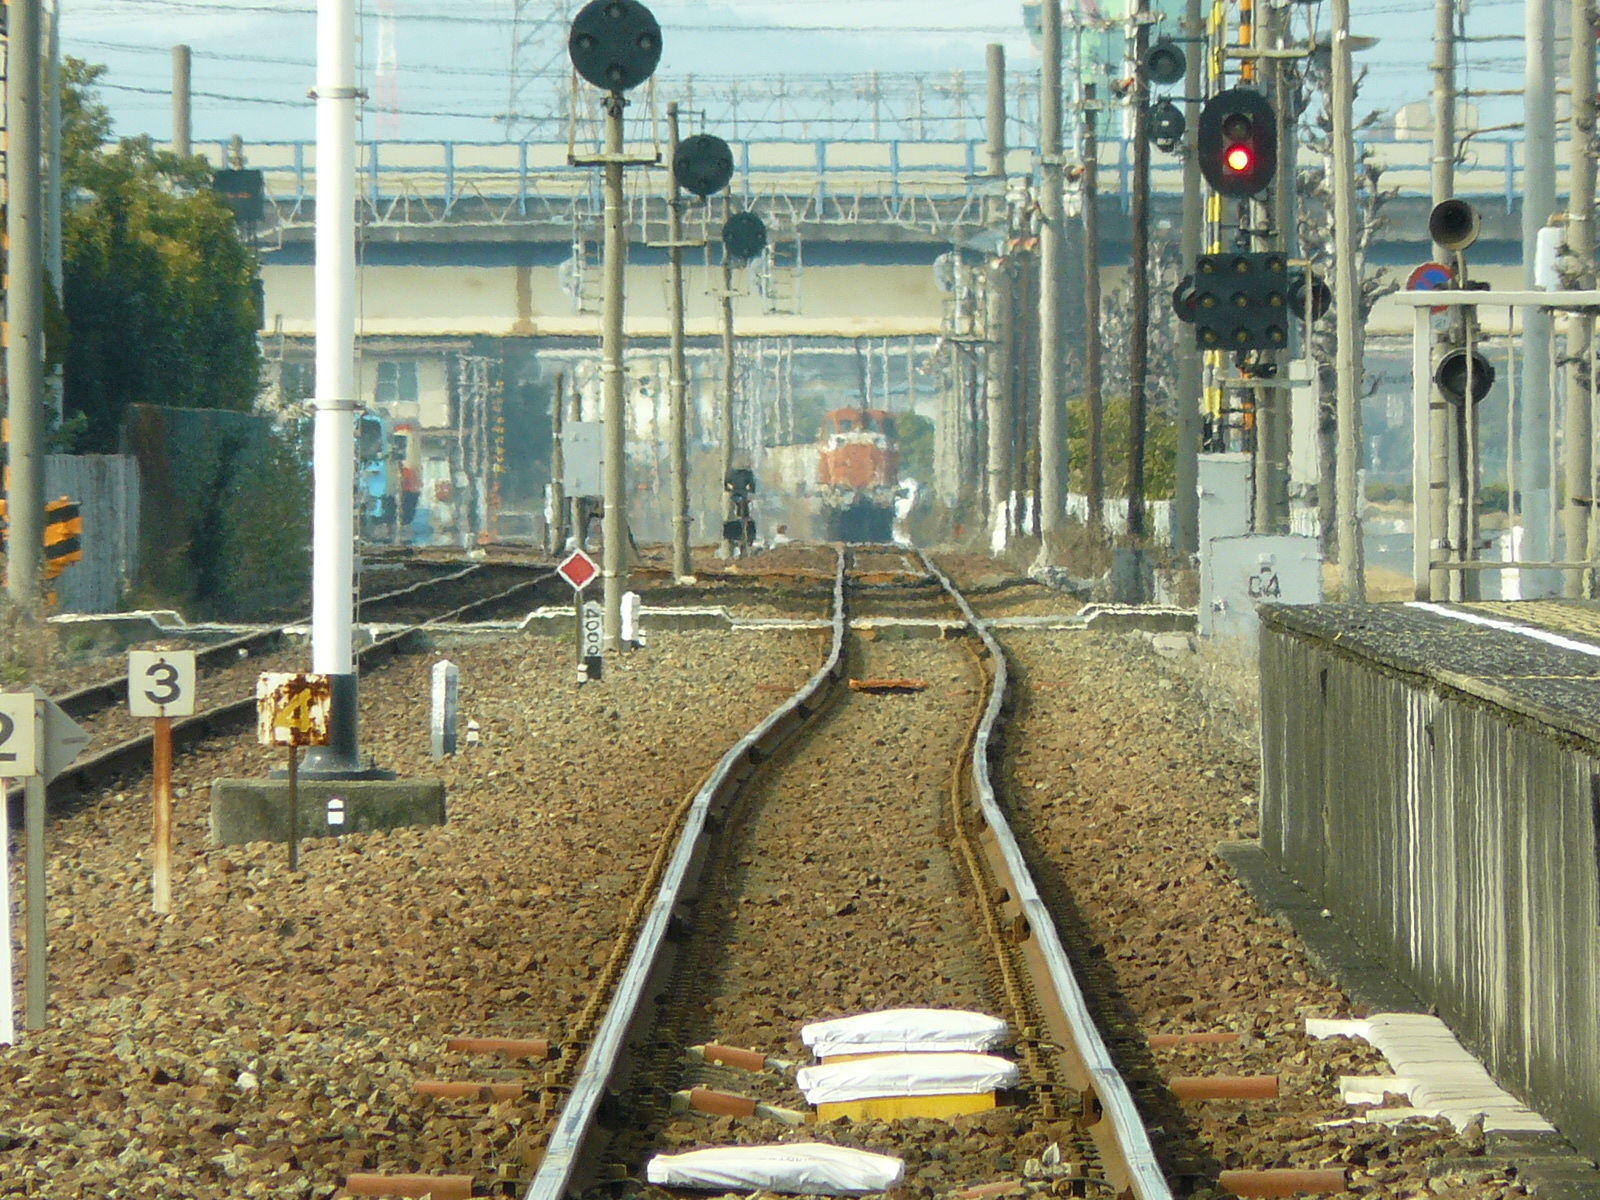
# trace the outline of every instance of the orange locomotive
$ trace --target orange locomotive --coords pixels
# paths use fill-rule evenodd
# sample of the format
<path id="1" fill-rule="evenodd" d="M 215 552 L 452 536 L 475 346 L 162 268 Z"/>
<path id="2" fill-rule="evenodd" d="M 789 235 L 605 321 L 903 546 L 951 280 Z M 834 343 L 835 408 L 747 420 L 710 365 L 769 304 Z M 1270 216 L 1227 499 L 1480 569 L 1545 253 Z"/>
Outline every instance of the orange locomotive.
<path id="1" fill-rule="evenodd" d="M 824 417 L 819 437 L 818 478 L 830 540 L 861 542 L 890 542 L 898 480 L 898 455 L 894 415 L 880 409 L 844 408 L 828 412 Z"/>

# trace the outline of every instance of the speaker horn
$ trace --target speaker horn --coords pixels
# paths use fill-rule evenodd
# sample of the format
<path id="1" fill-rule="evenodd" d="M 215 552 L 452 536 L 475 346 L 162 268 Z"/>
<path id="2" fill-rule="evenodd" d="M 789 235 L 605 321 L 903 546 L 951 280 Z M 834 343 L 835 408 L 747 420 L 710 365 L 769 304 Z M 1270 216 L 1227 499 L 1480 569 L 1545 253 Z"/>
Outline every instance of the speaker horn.
<path id="1" fill-rule="evenodd" d="M 1475 208 L 1467 201 L 1457 198 L 1442 200 L 1432 209 L 1428 222 L 1428 231 L 1432 240 L 1445 249 L 1456 252 L 1465 250 L 1477 240 L 1480 230 L 1480 218 Z"/>

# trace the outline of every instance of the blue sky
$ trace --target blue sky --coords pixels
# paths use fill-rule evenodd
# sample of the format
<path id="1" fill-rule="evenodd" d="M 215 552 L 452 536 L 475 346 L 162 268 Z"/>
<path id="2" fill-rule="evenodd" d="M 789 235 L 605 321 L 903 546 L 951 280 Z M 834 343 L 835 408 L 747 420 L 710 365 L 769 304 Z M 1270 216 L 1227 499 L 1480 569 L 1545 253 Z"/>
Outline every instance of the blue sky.
<path id="1" fill-rule="evenodd" d="M 184 41 L 194 48 L 195 139 L 217 141 L 239 132 L 247 141 L 312 138 L 313 109 L 305 94 L 313 79 L 315 0 L 62 0 L 64 52 L 109 65 L 103 98 L 111 108 L 119 134 L 147 133 L 164 138 L 170 131 L 170 46 Z M 985 42 L 1003 42 L 1013 70 L 1037 70 L 1037 56 L 1024 31 L 1018 0 L 655 0 L 652 6 L 665 31 L 662 76 L 770 80 L 777 75 L 946 73 L 961 70 L 980 91 Z M 511 0 L 359 0 L 365 13 L 367 85 L 378 55 L 377 14 L 386 3 L 392 10 L 400 112 L 397 136 L 421 139 L 500 140 L 504 129 L 494 118 L 508 110 Z M 1381 37 L 1379 45 L 1359 57 L 1371 70 L 1361 105 L 1386 108 L 1425 96 L 1432 0 L 1355 0 L 1354 31 Z M 1468 86 L 1509 90 L 1521 84 L 1520 42 L 1509 40 L 1467 46 Z M 1510 0 L 1473 0 L 1468 23 L 1472 35 L 1509 37 L 1520 32 L 1523 6 Z M 1486 118 L 1515 120 L 1515 101 L 1485 99 Z M 1295 4 L 1300 21 L 1326 22 L 1325 5 Z M 560 54 L 560 42 L 549 40 L 545 52 Z"/>

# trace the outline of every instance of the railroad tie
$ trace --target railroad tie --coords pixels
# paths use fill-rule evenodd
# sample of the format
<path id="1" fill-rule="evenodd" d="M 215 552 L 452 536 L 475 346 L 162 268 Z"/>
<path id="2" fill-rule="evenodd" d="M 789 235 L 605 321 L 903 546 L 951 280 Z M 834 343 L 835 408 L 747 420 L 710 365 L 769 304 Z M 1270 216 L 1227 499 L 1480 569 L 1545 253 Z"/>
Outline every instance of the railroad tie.
<path id="1" fill-rule="evenodd" d="M 1147 1043 L 1150 1048 L 1165 1048 L 1186 1045 L 1236 1045 L 1242 1040 L 1238 1031 L 1211 1031 L 1201 1032 L 1150 1034 L 1147 1038 Z"/>
<path id="2" fill-rule="evenodd" d="M 1169 1090 L 1179 1101 L 1218 1100 L 1275 1099 L 1279 1094 L 1279 1077 L 1275 1075 L 1257 1076 L 1209 1076 L 1193 1077 L 1173 1076 L 1167 1082 Z"/>
<path id="3" fill-rule="evenodd" d="M 1295 1169 L 1227 1170 L 1220 1172 L 1218 1183 L 1223 1191 L 1242 1198 L 1264 1198 L 1289 1197 L 1299 1194 L 1316 1194 L 1344 1191 L 1347 1183 L 1347 1171 L 1341 1169 Z"/>
<path id="4" fill-rule="evenodd" d="M 344 1184 L 345 1190 L 356 1196 L 417 1198 L 429 1197 L 433 1200 L 471 1200 L 473 1193 L 473 1177 L 468 1175 L 440 1175 L 406 1174 L 386 1175 L 373 1173 L 347 1175 Z"/>
<path id="5" fill-rule="evenodd" d="M 501 1102 L 517 1098 L 525 1094 L 527 1090 L 526 1084 L 515 1082 L 458 1081 L 433 1079 L 423 1079 L 414 1081 L 413 1089 L 416 1094 L 444 1098 Z"/>
<path id="6" fill-rule="evenodd" d="M 559 1048 L 552 1047 L 548 1039 L 522 1039 L 495 1037 L 453 1037 L 446 1040 L 447 1051 L 474 1054 L 499 1053 L 507 1056 L 543 1060 L 559 1057 Z"/>

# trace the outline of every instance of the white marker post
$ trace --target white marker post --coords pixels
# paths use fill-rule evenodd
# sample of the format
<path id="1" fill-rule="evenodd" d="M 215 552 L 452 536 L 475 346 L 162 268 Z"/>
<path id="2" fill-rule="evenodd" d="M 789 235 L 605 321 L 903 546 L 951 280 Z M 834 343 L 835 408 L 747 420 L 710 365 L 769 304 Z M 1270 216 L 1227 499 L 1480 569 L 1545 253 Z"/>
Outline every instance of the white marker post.
<path id="1" fill-rule="evenodd" d="M 152 910 L 159 915 L 171 912 L 172 716 L 189 716 L 195 711 L 196 667 L 194 651 L 179 651 L 130 651 L 128 673 L 130 714 L 153 717 L 153 822 L 152 831 L 153 865 Z"/>
<path id="2" fill-rule="evenodd" d="M 431 670 L 431 751 L 433 760 L 455 755 L 457 748 L 457 718 L 459 670 L 449 660 L 440 660 Z"/>
<path id="3" fill-rule="evenodd" d="M 35 701 L 32 694 L 0 694 L 0 778 L 32 778 L 37 770 Z M 0 1044 L 15 1044 L 15 1021 L 14 966 L 12 956 L 11 905 L 9 859 L 9 836 L 0 830 L 0 989 Z"/>
<path id="4" fill-rule="evenodd" d="M 47 783 L 63 772 L 90 741 L 90 736 L 41 690 L 35 687 L 28 692 L 0 696 L 0 776 L 24 779 L 26 851 L 26 1027 L 32 1031 L 45 1028 L 48 979 L 47 970 L 46 915 L 47 896 L 45 839 Z M 6 975 L 6 1020 L 13 1033 L 11 977 Z M 7 882 L 6 907 L 6 955 L 9 960 L 9 886 Z"/>

